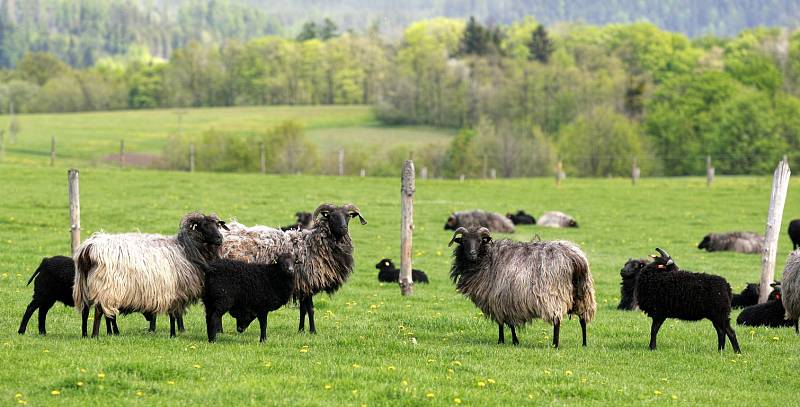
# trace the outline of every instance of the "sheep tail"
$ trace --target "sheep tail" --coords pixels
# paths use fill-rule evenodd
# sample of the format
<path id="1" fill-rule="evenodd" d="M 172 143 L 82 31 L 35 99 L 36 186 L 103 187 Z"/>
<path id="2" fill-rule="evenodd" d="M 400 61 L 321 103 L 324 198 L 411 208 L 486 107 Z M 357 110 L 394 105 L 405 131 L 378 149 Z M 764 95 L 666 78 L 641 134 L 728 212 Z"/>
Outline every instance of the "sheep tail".
<path id="1" fill-rule="evenodd" d="M 34 279 L 41 271 L 44 267 L 45 263 L 48 259 L 49 258 L 44 258 L 37 269 L 35 270 L 30 278 L 27 283 L 26 286 L 31 284 L 31 283 Z"/>
<path id="2" fill-rule="evenodd" d="M 73 298 L 76 311 L 81 313 L 85 305 L 88 306 L 91 304 L 86 303 L 88 296 L 88 273 L 93 269 L 93 262 L 91 256 L 91 243 L 80 247 L 74 257 L 75 265 L 75 277 L 73 289 Z"/>
<path id="3" fill-rule="evenodd" d="M 573 271 L 572 278 L 574 294 L 572 313 L 579 315 L 588 323 L 592 321 L 595 315 L 596 309 L 596 305 L 594 285 L 588 262 L 584 255 L 573 259 Z"/>

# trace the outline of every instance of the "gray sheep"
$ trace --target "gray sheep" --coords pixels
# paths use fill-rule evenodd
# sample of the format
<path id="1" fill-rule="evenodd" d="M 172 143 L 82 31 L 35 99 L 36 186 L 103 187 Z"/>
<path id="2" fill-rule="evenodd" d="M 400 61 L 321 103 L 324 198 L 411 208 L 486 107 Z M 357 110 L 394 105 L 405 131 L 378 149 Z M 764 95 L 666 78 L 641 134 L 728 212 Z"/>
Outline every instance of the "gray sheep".
<path id="1" fill-rule="evenodd" d="M 444 227 L 445 230 L 455 230 L 461 227 L 484 227 L 493 232 L 506 233 L 514 233 L 514 225 L 512 221 L 501 214 L 479 210 L 472 211 L 465 211 L 455 212 L 449 216 Z"/>
<path id="2" fill-rule="evenodd" d="M 800 330 L 798 326 L 798 319 L 800 316 L 800 250 L 790 253 L 784 270 L 781 284 L 782 290 L 781 300 L 785 309 L 785 319 L 793 320 L 796 333 L 800 334 Z"/>
<path id="3" fill-rule="evenodd" d="M 756 254 L 762 253 L 764 245 L 764 236 L 750 232 L 729 232 L 727 233 L 711 233 L 705 236 L 702 241 L 698 244 L 698 249 L 704 249 L 709 252 L 722 251 L 732 251 L 741 253 Z"/>
<path id="4" fill-rule="evenodd" d="M 551 212 L 546 212 L 540 216 L 536 224 L 543 227 L 558 228 L 577 228 L 578 224 L 576 220 L 572 217 L 562 212 L 554 211 L 549 211 Z"/>
<path id="5" fill-rule="evenodd" d="M 525 325 L 537 317 L 553 324 L 553 346 L 558 348 L 560 324 L 566 314 L 578 314 L 582 332 L 582 344 L 586 347 L 586 324 L 592 320 L 596 311 L 595 291 L 588 261 L 582 250 L 569 241 L 546 241 L 520 242 L 509 240 L 493 241 L 488 228 L 457 228 L 450 243 L 458 243 L 453 253 L 454 258 L 451 270 L 451 277 L 458 291 L 471 299 L 484 314 L 498 324 L 499 332 L 498 343 L 504 343 L 504 324 L 511 328 L 513 345 L 519 344 L 514 327 Z"/>

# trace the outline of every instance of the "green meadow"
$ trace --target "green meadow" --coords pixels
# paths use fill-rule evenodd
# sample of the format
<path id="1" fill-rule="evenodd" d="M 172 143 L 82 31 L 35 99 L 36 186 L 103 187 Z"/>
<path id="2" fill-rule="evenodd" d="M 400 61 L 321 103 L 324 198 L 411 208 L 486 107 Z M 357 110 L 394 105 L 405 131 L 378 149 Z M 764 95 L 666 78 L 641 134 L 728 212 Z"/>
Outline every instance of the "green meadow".
<path id="1" fill-rule="evenodd" d="M 618 312 L 620 268 L 629 257 L 645 257 L 659 247 L 668 250 L 681 268 L 723 275 L 737 292 L 759 277 L 760 256 L 699 251 L 695 245 L 710 231 L 746 230 L 763 231 L 772 181 L 766 177 L 719 177 L 711 189 L 700 178 L 644 179 L 634 188 L 626 179 L 569 179 L 558 189 L 552 179 L 418 181 L 415 207 L 414 266 L 427 272 L 432 283 L 415 287 L 414 296 L 401 297 L 398 285 L 377 283 L 375 264 L 382 257 L 399 258 L 400 179 L 161 172 L 88 167 L 80 172 L 83 239 L 95 231 L 175 233 L 180 216 L 191 210 L 211 211 L 246 224 L 282 225 L 292 222 L 294 211 L 314 209 L 320 202 L 357 203 L 369 224 L 351 223 L 357 267 L 348 283 L 332 297 L 322 294 L 315 297 L 318 335 L 297 333 L 298 308 L 290 305 L 270 315 L 267 343 L 259 344 L 257 324 L 237 335 L 233 320 L 226 316 L 225 331 L 214 344 L 207 344 L 202 303 L 191 307 L 186 319 L 187 331 L 170 340 L 166 316 L 159 319 L 158 333 L 148 335 L 145 319 L 137 314 L 119 318 L 120 337 L 80 338 L 80 318 L 72 309 L 57 305 L 49 312 L 47 337 L 38 336 L 34 316 L 24 337 L 15 333 L 33 289 L 25 284 L 43 256 L 69 254 L 69 232 L 66 169 L 3 164 L 0 171 L 4 184 L 0 208 L 0 356 L 4 366 L 0 373 L 0 400 L 5 404 L 99 405 L 108 403 L 176 405 L 539 405 L 562 404 L 779 405 L 796 398 L 799 338 L 789 329 L 734 327 L 744 353 L 718 352 L 712 323 L 668 320 L 660 332 L 658 351 L 648 351 L 650 319 L 640 312 Z M 515 234 L 496 238 L 573 240 L 588 253 L 597 290 L 598 312 L 588 329 L 588 348 L 581 348 L 578 320 L 562 323 L 560 350 L 548 347 L 553 327 L 537 320 L 520 331 L 521 346 L 496 345 L 497 328 L 465 298 L 456 293 L 448 277 L 451 254 L 443 224 L 450 211 L 472 208 L 499 211 L 524 209 L 537 216 L 550 209 L 574 214 L 582 227 L 569 231 L 520 226 Z M 151 124 L 133 114 L 117 113 L 106 117 L 126 117 L 143 144 L 156 151 L 158 144 L 146 130 Z M 791 183 L 784 222 L 800 215 L 800 182 Z M 777 278 L 791 248 L 782 225 Z M 62 126 L 78 137 L 81 114 Z M 330 123 L 340 119 L 332 117 L 308 119 Z M 89 115 L 96 124 L 103 121 L 100 113 Z M 175 123 L 170 113 L 159 113 L 163 119 Z"/>

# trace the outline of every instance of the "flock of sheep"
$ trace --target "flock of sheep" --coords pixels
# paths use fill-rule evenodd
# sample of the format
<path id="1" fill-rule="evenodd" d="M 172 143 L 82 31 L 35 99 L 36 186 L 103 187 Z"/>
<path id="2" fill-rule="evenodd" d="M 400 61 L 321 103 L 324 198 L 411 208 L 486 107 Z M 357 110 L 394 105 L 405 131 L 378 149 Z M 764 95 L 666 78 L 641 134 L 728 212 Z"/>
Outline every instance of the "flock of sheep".
<path id="1" fill-rule="evenodd" d="M 213 342 L 222 330 L 221 318 L 227 313 L 236 319 L 237 330 L 242 333 L 256 318 L 260 324 L 260 341 L 266 340 L 267 314 L 294 300 L 300 307 L 299 331 L 304 331 L 307 317 L 309 332 L 316 333 L 313 298 L 319 292 L 334 293 L 345 283 L 354 269 L 353 244 L 349 234 L 349 221 L 357 217 L 364 226 L 366 222 L 357 206 L 350 204 L 340 206 L 324 203 L 311 213 L 297 212 L 298 222 L 283 228 L 243 225 L 234 220 L 226 223 L 213 214 L 189 213 L 182 218 L 176 236 L 138 233 L 110 234 L 97 232 L 79 246 L 73 258 L 58 256 L 44 259 L 27 284 L 35 280 L 33 298 L 23 316 L 18 333 L 23 334 L 34 311 L 39 308 L 39 332 L 44 335 L 47 311 L 58 301 L 78 309 L 82 317 L 82 336 L 88 336 L 88 317 L 92 306 L 96 307 L 91 337 L 98 337 L 101 319 L 105 315 L 107 334 L 118 334 L 116 315 L 142 312 L 154 331 L 158 313 L 170 316 L 170 337 L 184 329 L 182 317 L 188 307 L 201 299 L 205 307 L 208 341 Z M 452 213 L 444 228 L 455 231 L 448 245 L 455 245 L 450 276 L 458 291 L 470 299 L 489 318 L 498 324 L 498 343 L 505 343 L 504 328 L 510 328 L 513 344 L 519 344 L 516 329 L 538 318 L 553 325 L 553 346 L 558 348 L 560 325 L 566 315 L 576 315 L 581 325 L 583 346 L 587 345 L 586 326 L 596 315 L 595 287 L 586 254 L 575 244 L 565 240 L 524 242 L 492 238 L 492 232 L 513 233 L 515 224 L 536 224 L 548 227 L 579 227 L 574 218 L 561 212 L 547 212 L 537 219 L 521 211 L 504 215 L 479 210 Z M 732 295 L 730 286 L 723 277 L 681 270 L 665 250 L 657 248 L 659 255 L 647 260 L 629 260 L 620 272 L 622 276 L 620 309 L 640 309 L 652 318 L 650 349 L 655 349 L 657 333 L 667 317 L 693 321 L 709 318 L 718 334 L 718 350 L 724 349 L 727 337 L 736 353 L 740 351 L 735 332 L 730 324 L 731 307 L 750 305 L 736 321 L 742 325 L 795 326 L 800 312 L 800 250 L 790 254 L 781 284 L 776 282 L 768 303 L 756 305 L 758 286 L 751 283 L 741 294 Z M 710 251 L 727 250 L 758 254 L 763 248 L 763 237 L 750 233 L 708 234 L 697 247 Z M 379 281 L 398 282 L 399 272 L 388 257 L 376 263 Z M 789 233 L 796 250 L 800 242 L 800 219 L 790 223 Z M 428 283 L 426 273 L 413 269 L 412 276 L 415 282 Z"/>

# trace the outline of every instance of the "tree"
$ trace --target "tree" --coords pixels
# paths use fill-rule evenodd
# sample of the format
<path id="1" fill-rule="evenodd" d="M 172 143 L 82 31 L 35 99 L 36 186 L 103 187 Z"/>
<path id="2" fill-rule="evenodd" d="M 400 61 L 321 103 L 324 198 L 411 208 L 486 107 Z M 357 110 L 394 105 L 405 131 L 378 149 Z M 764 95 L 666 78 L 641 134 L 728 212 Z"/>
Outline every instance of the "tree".
<path id="1" fill-rule="evenodd" d="M 325 18 L 322 25 L 319 29 L 319 38 L 323 40 L 327 40 L 338 36 L 339 34 L 337 33 L 338 29 L 337 25 L 333 21 L 328 18 Z"/>
<path id="2" fill-rule="evenodd" d="M 316 23 L 313 21 L 308 21 L 302 25 L 301 32 L 297 35 L 296 40 L 301 42 L 316 38 L 318 34 L 318 29 Z"/>
<path id="3" fill-rule="evenodd" d="M 460 47 L 460 53 L 463 55 L 484 55 L 487 53 L 489 40 L 489 33 L 481 24 L 477 22 L 473 15 L 471 16 L 467 23 L 462 36 Z"/>
<path id="4" fill-rule="evenodd" d="M 540 24 L 532 34 L 530 42 L 528 43 L 529 55 L 529 60 L 536 60 L 544 64 L 547 64 L 555 48 L 553 43 L 550 39 L 546 30 L 543 25 Z"/>
<path id="5" fill-rule="evenodd" d="M 25 55 L 17 66 L 17 72 L 22 79 L 36 84 L 40 86 L 44 85 L 47 81 L 60 75 L 70 70 L 65 63 L 52 54 L 44 52 L 33 52 Z"/>

